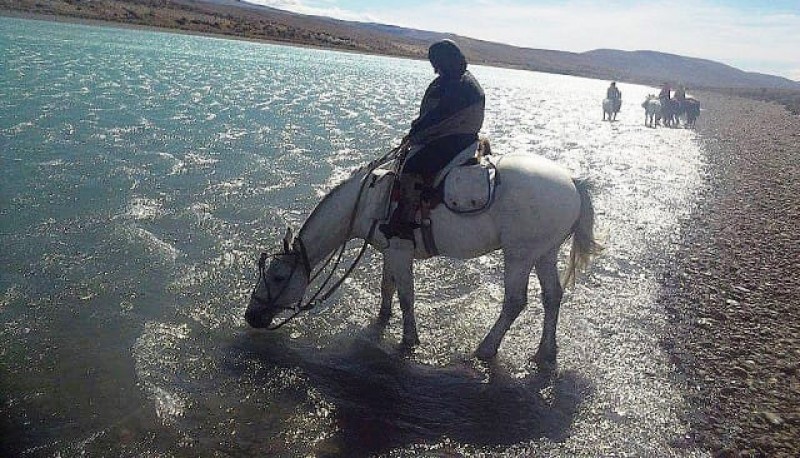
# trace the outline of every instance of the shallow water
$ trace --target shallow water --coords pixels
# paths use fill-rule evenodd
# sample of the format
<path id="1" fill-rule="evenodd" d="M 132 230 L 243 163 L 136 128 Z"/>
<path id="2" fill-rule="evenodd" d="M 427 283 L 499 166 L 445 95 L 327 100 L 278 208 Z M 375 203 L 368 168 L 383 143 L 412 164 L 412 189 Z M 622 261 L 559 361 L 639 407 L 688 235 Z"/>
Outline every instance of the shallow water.
<path id="1" fill-rule="evenodd" d="M 287 224 L 297 228 L 323 194 L 356 167 L 386 152 L 406 131 L 432 73 L 423 62 L 179 35 L 0 18 L 0 52 L 4 57 L 0 87 L 0 242 L 5 262 L 0 267 L 0 453 L 29 455 L 160 456 L 234 455 L 319 456 L 477 454 L 557 456 L 693 456 L 701 453 L 685 447 L 684 386 L 659 343 L 666 316 L 657 304 L 659 272 L 704 181 L 702 156 L 691 130 L 647 128 L 640 104 L 651 88 L 622 84 L 624 104 L 617 123 L 602 122 L 600 103 L 608 82 L 473 66 L 487 94 L 486 132 L 498 154 L 520 151 L 544 155 L 595 181 L 595 206 L 606 249 L 565 297 L 559 326 L 559 368 L 555 374 L 539 374 L 530 359 L 538 344 L 542 315 L 537 283 L 531 281 L 530 304 L 506 336 L 495 364 L 481 364 L 469 356 L 498 315 L 502 298 L 502 265 L 499 253 L 468 261 L 436 259 L 416 263 L 417 313 L 422 344 L 411 354 L 398 350 L 401 326 L 397 312 L 386 329 L 376 326 L 379 261 L 372 251 L 329 306 L 274 333 L 250 330 L 242 320 L 259 249 L 274 247 Z"/>

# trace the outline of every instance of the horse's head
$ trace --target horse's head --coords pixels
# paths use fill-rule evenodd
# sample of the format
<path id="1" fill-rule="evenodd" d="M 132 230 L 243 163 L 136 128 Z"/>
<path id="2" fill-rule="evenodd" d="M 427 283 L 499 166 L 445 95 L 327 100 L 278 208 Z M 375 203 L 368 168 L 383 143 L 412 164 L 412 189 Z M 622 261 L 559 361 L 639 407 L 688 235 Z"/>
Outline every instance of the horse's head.
<path id="1" fill-rule="evenodd" d="M 259 261 L 259 273 L 256 285 L 252 293 L 245 315 L 245 319 L 250 326 L 257 328 L 269 328 L 276 315 L 283 311 L 297 312 L 302 305 L 302 300 L 309 283 L 310 267 L 304 246 L 299 238 L 293 239 L 291 230 L 288 230 L 283 242 L 283 251 L 269 256 L 263 252 Z M 267 266 L 267 260 L 271 259 Z"/>

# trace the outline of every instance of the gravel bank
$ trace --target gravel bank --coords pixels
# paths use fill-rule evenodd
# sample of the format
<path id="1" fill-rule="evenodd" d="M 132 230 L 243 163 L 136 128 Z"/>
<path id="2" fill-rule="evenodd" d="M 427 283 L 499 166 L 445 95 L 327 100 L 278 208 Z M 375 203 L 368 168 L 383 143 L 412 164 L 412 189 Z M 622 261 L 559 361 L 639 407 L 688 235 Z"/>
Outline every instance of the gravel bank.
<path id="1" fill-rule="evenodd" d="M 719 456 L 800 456 L 800 253 L 800 116 L 794 116 L 776 104 L 699 92 L 704 109 L 697 126 L 707 158 L 709 185 L 692 218 L 684 223 L 681 253 L 668 268 L 662 300 L 674 326 L 663 342 L 686 379 L 694 437 L 690 438 Z"/>

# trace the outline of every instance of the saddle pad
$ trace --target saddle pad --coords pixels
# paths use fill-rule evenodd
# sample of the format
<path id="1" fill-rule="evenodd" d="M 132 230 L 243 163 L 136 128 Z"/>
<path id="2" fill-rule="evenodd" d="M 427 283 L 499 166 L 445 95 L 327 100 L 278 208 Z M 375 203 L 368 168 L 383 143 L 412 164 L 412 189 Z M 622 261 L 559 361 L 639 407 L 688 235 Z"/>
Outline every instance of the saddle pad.
<path id="1" fill-rule="evenodd" d="M 484 160 L 481 164 L 455 167 L 449 171 L 444 183 L 443 201 L 448 209 L 456 213 L 477 213 L 486 209 L 493 202 L 495 183 L 496 167 L 488 160 Z"/>
<path id="2" fill-rule="evenodd" d="M 390 184 L 384 186 L 383 183 L 389 180 L 395 180 L 396 174 L 391 168 L 391 162 L 388 167 L 382 166 L 372 171 L 367 187 L 368 192 L 375 192 L 371 190 L 377 189 L 381 191 L 377 198 L 373 199 L 380 204 L 373 207 L 368 207 L 366 210 L 367 214 L 371 215 L 370 218 L 382 220 L 387 219 L 390 212 L 391 201 L 389 195 L 394 185 Z"/>

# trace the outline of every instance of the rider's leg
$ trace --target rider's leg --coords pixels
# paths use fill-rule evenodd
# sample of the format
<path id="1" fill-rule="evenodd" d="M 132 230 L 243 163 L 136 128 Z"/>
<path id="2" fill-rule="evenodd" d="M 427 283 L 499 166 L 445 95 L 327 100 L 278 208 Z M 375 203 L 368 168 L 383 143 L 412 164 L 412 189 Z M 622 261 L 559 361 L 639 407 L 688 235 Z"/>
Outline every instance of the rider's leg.
<path id="1" fill-rule="evenodd" d="M 399 179 L 397 185 L 400 191 L 399 199 L 396 207 L 390 216 L 388 223 L 380 226 L 381 231 L 389 238 L 396 237 L 413 240 L 413 231 L 416 226 L 416 214 L 419 207 L 420 198 L 422 191 L 422 180 L 418 175 L 406 173 L 403 173 Z"/>

